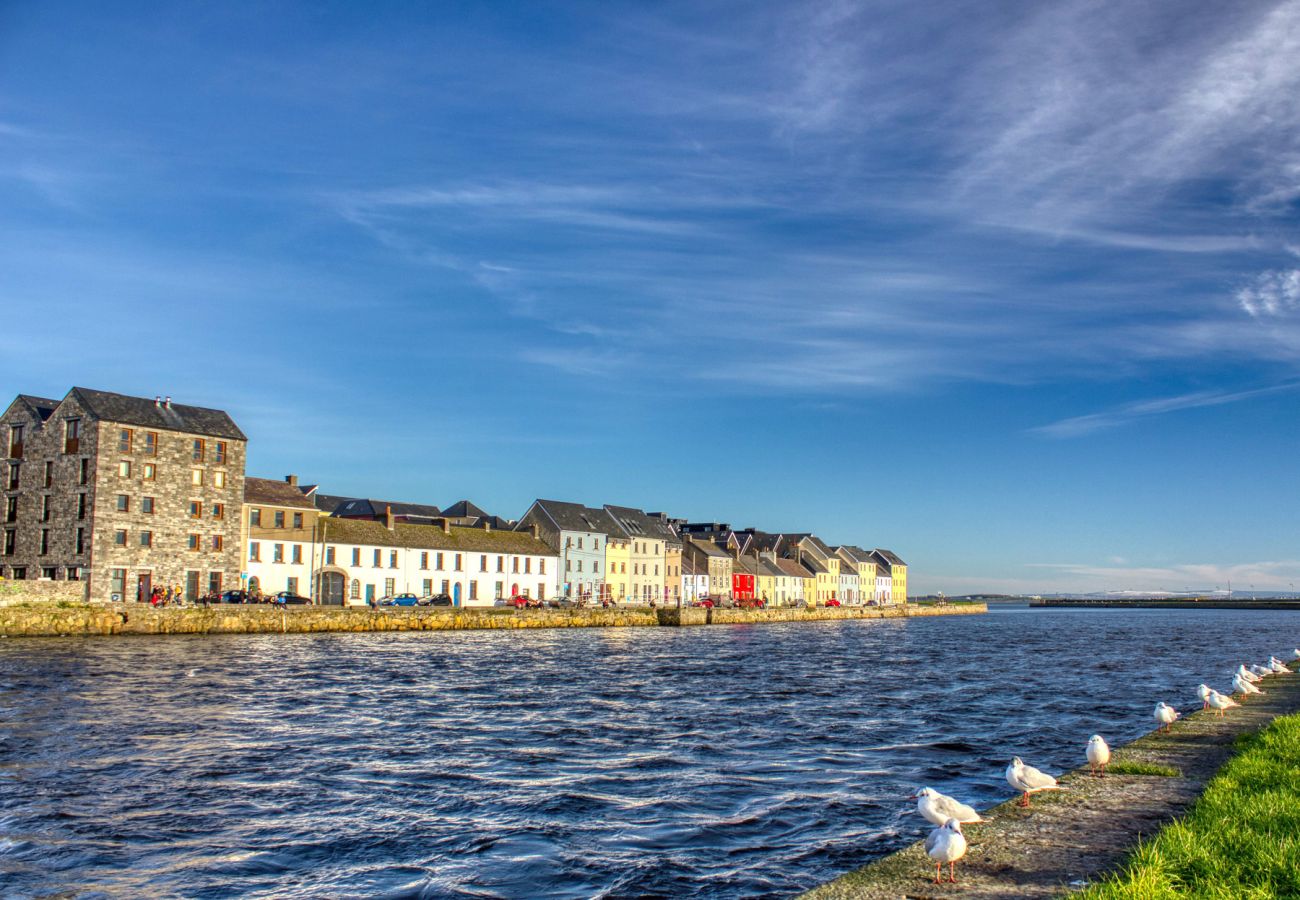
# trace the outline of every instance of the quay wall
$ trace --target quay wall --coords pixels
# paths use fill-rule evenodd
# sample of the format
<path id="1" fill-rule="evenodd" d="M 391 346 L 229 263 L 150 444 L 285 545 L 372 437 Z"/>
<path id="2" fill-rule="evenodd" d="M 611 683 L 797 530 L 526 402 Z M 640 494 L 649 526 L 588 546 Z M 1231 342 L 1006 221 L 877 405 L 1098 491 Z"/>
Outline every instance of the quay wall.
<path id="1" fill-rule="evenodd" d="M 422 608 L 342 609 L 335 607 L 278 608 L 266 606 L 221 605 L 204 608 L 157 608 L 133 605 L 65 605 L 41 603 L 0 607 L 0 635 L 11 637 L 110 635 L 355 632 L 596 627 L 638 627 L 809 621 L 983 613 L 988 610 L 981 604 L 941 607 L 749 610 L 661 609 L 645 608 L 512 610 L 508 609 L 440 609 Z"/>
<path id="2" fill-rule="evenodd" d="M 1177 609 L 1285 610 L 1300 610 L 1300 600 L 1263 600 L 1179 599 L 1175 600 L 1099 599 L 1066 599 L 1045 598 L 1031 600 L 1029 606 L 1034 607 L 1083 608 L 1144 608 Z"/>

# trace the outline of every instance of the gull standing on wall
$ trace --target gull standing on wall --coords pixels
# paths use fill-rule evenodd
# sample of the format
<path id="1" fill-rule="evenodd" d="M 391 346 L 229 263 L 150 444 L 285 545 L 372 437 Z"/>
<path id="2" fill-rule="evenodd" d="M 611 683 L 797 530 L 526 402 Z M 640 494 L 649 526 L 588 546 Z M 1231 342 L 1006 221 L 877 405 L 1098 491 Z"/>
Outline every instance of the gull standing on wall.
<path id="1" fill-rule="evenodd" d="M 1219 717 L 1223 717 L 1226 709 L 1240 706 L 1240 704 L 1232 698 L 1211 689 L 1208 699 L 1209 704 L 1217 713 Z"/>
<path id="2" fill-rule="evenodd" d="M 1015 757 L 1006 769 L 1006 779 L 1010 786 L 1023 794 L 1017 805 L 1028 808 L 1030 794 L 1048 790 L 1062 790 L 1055 778 L 1031 766 L 1026 766 L 1019 757 Z"/>
<path id="3" fill-rule="evenodd" d="M 1269 670 L 1263 670 L 1257 673 L 1247 669 L 1245 665 L 1241 664 L 1236 671 L 1236 675 L 1244 679 L 1253 683 L 1258 682 L 1264 674 L 1267 674 Z"/>
<path id="4" fill-rule="evenodd" d="M 1244 695 L 1253 694 L 1263 694 L 1264 692 L 1254 684 L 1238 675 L 1233 676 L 1232 684 L 1235 691 Z"/>
<path id="5" fill-rule="evenodd" d="M 917 810 L 925 819 L 935 825 L 942 826 L 951 819 L 961 823 L 977 823 L 983 821 L 977 811 L 951 797 L 926 787 L 918 790 L 911 798 L 918 800 Z"/>
<path id="6" fill-rule="evenodd" d="M 1198 696 L 1201 700 L 1203 705 L 1201 709 L 1205 710 L 1210 708 L 1209 697 L 1213 690 L 1208 685 L 1201 683 L 1197 689 Z"/>
<path id="7" fill-rule="evenodd" d="M 1156 704 L 1153 715 L 1155 719 L 1159 724 L 1157 731 L 1170 732 L 1172 723 L 1179 717 L 1177 710 L 1162 701 Z"/>
<path id="8" fill-rule="evenodd" d="M 936 866 L 935 884 L 942 883 L 941 870 L 944 863 L 949 865 L 949 882 L 956 883 L 955 872 L 955 863 L 966 854 L 967 844 L 961 829 L 961 824 L 954 818 L 949 818 L 944 825 L 933 830 L 924 843 L 928 855 L 935 860 Z"/>
<path id="9" fill-rule="evenodd" d="M 1086 749 L 1086 757 L 1093 774 L 1098 777 L 1104 777 L 1105 766 L 1110 762 L 1111 751 L 1104 739 L 1099 735 L 1093 735 L 1088 742 Z"/>

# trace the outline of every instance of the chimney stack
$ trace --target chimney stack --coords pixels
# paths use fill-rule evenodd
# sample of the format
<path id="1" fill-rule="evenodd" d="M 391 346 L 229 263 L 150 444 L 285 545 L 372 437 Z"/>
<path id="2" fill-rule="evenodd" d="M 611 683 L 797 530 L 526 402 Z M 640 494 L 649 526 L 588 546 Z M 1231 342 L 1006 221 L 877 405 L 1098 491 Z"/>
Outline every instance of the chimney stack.
<path id="1" fill-rule="evenodd" d="M 296 487 L 298 486 L 298 476 L 295 474 L 290 474 L 285 477 L 285 482 L 291 486 Z"/>
<path id="2" fill-rule="evenodd" d="M 451 522 L 450 518 L 446 517 L 442 517 L 440 521 L 441 521 L 441 526 L 444 534 L 450 534 L 451 528 Z"/>
<path id="3" fill-rule="evenodd" d="M 389 531 L 394 530 L 395 521 L 393 513 L 390 505 L 387 504 L 385 514 L 386 526 Z"/>
<path id="4" fill-rule="evenodd" d="M 155 397 L 155 406 L 161 409 L 161 404 L 162 400 L 161 396 L 157 395 Z"/>
<path id="5" fill-rule="evenodd" d="M 165 397 L 163 405 L 164 405 L 164 408 L 171 409 L 171 398 L 169 395 Z"/>
<path id="6" fill-rule="evenodd" d="M 482 527 L 485 532 L 491 532 L 491 522 L 486 518 L 482 518 L 481 523 Z"/>
<path id="7" fill-rule="evenodd" d="M 529 531 L 533 539 L 535 540 L 539 539 L 539 529 L 537 523 L 532 523 L 529 527 Z"/>

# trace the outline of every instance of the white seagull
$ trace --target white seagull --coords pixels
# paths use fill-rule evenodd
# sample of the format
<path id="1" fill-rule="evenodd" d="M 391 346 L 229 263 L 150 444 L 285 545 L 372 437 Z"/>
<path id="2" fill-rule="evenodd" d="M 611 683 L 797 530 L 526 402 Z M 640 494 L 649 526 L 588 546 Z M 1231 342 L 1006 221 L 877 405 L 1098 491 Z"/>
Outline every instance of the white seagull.
<path id="1" fill-rule="evenodd" d="M 1156 704 L 1153 715 L 1155 719 L 1159 724 L 1157 731 L 1163 731 L 1167 732 L 1171 731 L 1171 725 L 1179 716 L 1177 710 L 1162 701 Z"/>
<path id="2" fill-rule="evenodd" d="M 1286 666 L 1286 664 L 1275 656 L 1271 656 L 1269 660 L 1269 665 L 1274 672 L 1278 674 L 1291 674 L 1290 668 Z"/>
<path id="3" fill-rule="evenodd" d="M 1300 659 L 1300 648 L 1296 648 L 1298 649 L 1293 649 L 1293 657 L 1296 659 Z"/>
<path id="4" fill-rule="evenodd" d="M 942 883 L 941 873 L 943 863 L 949 864 L 949 882 L 956 883 L 955 872 L 955 863 L 965 855 L 967 850 L 967 842 L 962 832 L 961 825 L 955 818 L 949 818 L 944 825 L 933 830 L 925 842 L 926 853 L 936 862 L 935 884 Z"/>
<path id="5" fill-rule="evenodd" d="M 1248 681 L 1253 683 L 1261 680 L 1263 674 L 1270 670 L 1265 670 L 1259 673 L 1254 673 L 1243 664 L 1238 667 L 1235 674 Z"/>
<path id="6" fill-rule="evenodd" d="M 1104 739 L 1099 735 L 1093 735 L 1088 742 L 1086 749 L 1086 758 L 1094 775 L 1104 778 L 1104 770 L 1110 759 L 1111 751 Z"/>
<path id="7" fill-rule="evenodd" d="M 911 797 L 918 800 L 917 810 L 926 820 L 936 825 L 941 826 L 951 819 L 961 823 L 977 823 L 983 821 L 978 812 L 971 807 L 932 789 L 925 787 L 920 789 Z"/>
<path id="8" fill-rule="evenodd" d="M 1202 701 L 1203 705 L 1202 709 L 1204 710 L 1209 708 L 1209 695 L 1214 691 L 1207 685 L 1202 683 L 1198 685 L 1197 692 L 1198 696 Z"/>
<path id="9" fill-rule="evenodd" d="M 1017 804 L 1023 807 L 1028 807 L 1030 794 L 1046 790 L 1062 790 L 1055 778 L 1033 767 L 1025 765 L 1019 757 L 1015 757 L 1008 766 L 1005 773 L 1009 785 L 1024 795 Z"/>
<path id="10" fill-rule="evenodd" d="M 1232 698 L 1211 689 L 1208 699 L 1208 703 L 1216 711 L 1219 717 L 1223 717 L 1225 709 L 1241 706 L 1240 704 Z"/>
<path id="11" fill-rule="evenodd" d="M 1250 668 L 1251 673 L 1261 678 L 1267 676 L 1274 674 L 1273 670 L 1269 667 L 1252 664 Z"/>
<path id="12" fill-rule="evenodd" d="M 1263 694 L 1264 692 L 1254 684 L 1243 678 L 1238 674 L 1233 677 L 1232 684 L 1235 691 L 1244 695 L 1255 694 Z"/>

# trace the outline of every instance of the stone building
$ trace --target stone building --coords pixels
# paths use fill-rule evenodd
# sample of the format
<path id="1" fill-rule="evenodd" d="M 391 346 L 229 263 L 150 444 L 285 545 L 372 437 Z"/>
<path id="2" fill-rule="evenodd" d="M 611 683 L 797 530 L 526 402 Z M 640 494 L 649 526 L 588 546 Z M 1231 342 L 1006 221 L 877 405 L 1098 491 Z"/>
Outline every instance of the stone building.
<path id="1" fill-rule="evenodd" d="M 178 586 L 188 598 L 235 585 L 239 576 L 246 437 L 225 411 L 171 403 L 171 398 L 152 400 L 75 387 L 61 401 L 20 394 L 0 417 L 0 439 L 5 453 L 3 539 L 0 545 L 0 574 L 15 580 L 79 581 L 83 598 L 95 601 L 147 599 L 154 587 Z"/>

